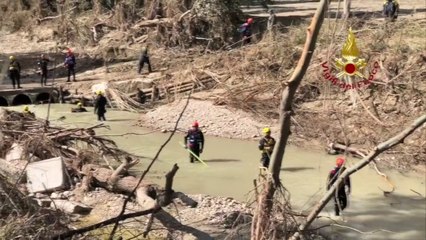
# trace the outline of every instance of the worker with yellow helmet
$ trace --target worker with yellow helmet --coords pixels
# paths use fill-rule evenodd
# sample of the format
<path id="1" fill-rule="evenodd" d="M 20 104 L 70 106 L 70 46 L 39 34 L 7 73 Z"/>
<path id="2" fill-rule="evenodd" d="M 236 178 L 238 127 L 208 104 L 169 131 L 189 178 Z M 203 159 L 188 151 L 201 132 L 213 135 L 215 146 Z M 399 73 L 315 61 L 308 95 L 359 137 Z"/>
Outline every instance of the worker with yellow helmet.
<path id="1" fill-rule="evenodd" d="M 35 114 L 29 110 L 29 106 L 24 106 L 23 113 L 26 115 L 30 115 L 34 117 L 35 117 Z"/>
<path id="2" fill-rule="evenodd" d="M 261 161 L 262 165 L 264 168 L 268 168 L 269 166 L 271 156 L 276 142 L 274 138 L 272 137 L 271 136 L 271 132 L 270 128 L 266 127 L 267 128 L 264 128 L 262 132 L 263 132 L 264 136 L 259 142 L 258 149 L 262 152 L 261 157 Z"/>
<path id="3" fill-rule="evenodd" d="M 9 78 L 11 79 L 13 87 L 14 90 L 15 88 L 16 84 L 18 89 L 21 88 L 20 83 L 20 77 L 21 67 L 19 63 L 14 56 L 10 56 L 9 59 L 10 61 L 8 71 Z"/>
<path id="4" fill-rule="evenodd" d="M 82 106 L 84 105 L 80 102 L 77 103 L 77 108 L 73 108 L 72 107 L 71 112 L 87 112 L 87 109 Z"/>

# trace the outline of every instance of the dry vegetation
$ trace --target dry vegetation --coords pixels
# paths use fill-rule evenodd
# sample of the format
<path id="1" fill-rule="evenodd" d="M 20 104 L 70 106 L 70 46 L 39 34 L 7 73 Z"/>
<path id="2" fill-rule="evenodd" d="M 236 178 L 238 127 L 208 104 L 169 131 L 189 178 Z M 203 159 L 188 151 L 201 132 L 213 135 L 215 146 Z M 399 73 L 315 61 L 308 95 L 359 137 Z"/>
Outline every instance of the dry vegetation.
<path id="1" fill-rule="evenodd" d="M 334 32 L 334 22 L 325 23 L 314 57 L 302 84 L 296 95 L 293 131 L 296 136 L 306 140 L 311 139 L 321 140 L 323 146 L 331 142 L 340 142 L 367 149 L 396 133 L 398 127 L 414 119 L 426 110 L 426 64 L 426 47 L 423 40 L 426 36 L 426 21 L 404 20 L 386 25 L 367 20 L 354 20 L 348 24 L 356 31 L 357 43 L 364 58 L 372 65 L 373 61 L 379 61 L 381 68 L 373 84 L 356 92 L 342 90 L 324 79 L 320 64 L 326 60 L 331 61 L 340 56 L 340 52 L 347 35 L 346 27 L 342 30 L 342 23 L 339 22 Z M 277 112 L 281 91 L 284 86 L 282 80 L 287 79 L 301 52 L 300 47 L 304 39 L 304 29 L 295 27 L 290 29 L 285 33 L 276 33 L 274 42 L 269 35 L 255 45 L 210 56 L 211 69 L 216 69 L 223 77 L 218 87 L 226 88 L 226 93 L 216 97 L 216 104 L 225 104 L 251 112 L 261 119 L 278 117 Z M 418 131 L 413 136 L 412 140 L 399 147 L 384 159 L 392 160 L 391 165 L 399 167 L 406 167 L 412 164 L 423 164 L 426 158 L 425 146 L 426 131 Z"/>
<path id="2" fill-rule="evenodd" d="M 235 107 L 252 113 L 263 121 L 278 118 L 277 108 L 284 79 L 288 78 L 300 54 L 306 31 L 300 26 L 287 27 L 277 26 L 273 33 L 264 34 L 256 44 L 241 47 L 234 45 L 232 50 L 228 47 L 235 38 L 235 26 L 241 18 L 233 1 L 184 1 L 178 4 L 172 0 L 162 4 L 162 19 L 154 19 L 158 1 L 139 2 L 127 0 L 111 7 L 104 1 L 78 1 L 78 5 L 71 5 L 71 1 L 64 1 L 63 5 L 48 7 L 47 0 L 35 5 L 30 1 L 20 1 L 0 8 L 4 12 L 15 11 L 10 18 L 2 19 L 2 24 L 14 29 L 24 28 L 36 24 L 36 19 L 42 19 L 40 27 L 53 28 L 56 41 L 62 44 L 70 42 L 90 55 L 100 57 L 107 61 L 118 58 L 134 59 L 142 45 L 150 45 L 156 68 L 160 68 L 163 76 L 155 81 L 161 86 L 172 82 L 177 83 L 209 76 L 218 82 L 216 88 L 224 89 L 225 93 L 217 96 L 210 96 L 217 104 Z M 410 121 L 425 110 L 425 68 L 426 48 L 424 44 L 426 22 L 422 19 L 407 18 L 386 24 L 375 19 L 353 18 L 346 24 L 339 20 L 326 21 L 320 36 L 312 63 L 296 96 L 293 132 L 301 139 L 318 139 L 324 147 L 330 142 L 339 142 L 362 148 L 372 147 L 380 140 L 392 135 L 400 125 Z M 346 92 L 324 80 L 320 64 L 339 56 L 347 34 L 347 26 L 351 26 L 355 31 L 361 54 L 368 62 L 379 61 L 381 67 L 374 84 L 355 93 Z M 421 131 L 414 136 L 414 140 L 395 150 L 400 161 L 393 161 L 392 165 L 400 167 L 425 162 L 425 132 Z M 129 68 L 113 69 L 128 74 Z M 22 23 L 13 19 L 19 19 L 27 21 Z M 218 51 L 212 50 L 222 46 Z M 219 16 L 230 16 L 226 19 Z"/>
<path id="3" fill-rule="evenodd" d="M 36 37 L 37 33 L 33 26 L 38 25 L 42 28 L 53 29 L 51 38 L 64 46 L 72 44 L 92 57 L 102 58 L 106 61 L 120 58 L 127 60 L 134 58 L 142 45 L 150 45 L 157 65 L 165 76 L 156 81 L 160 86 L 171 82 L 178 83 L 208 75 L 216 82 L 216 89 L 222 89 L 220 95 L 213 92 L 207 98 L 219 105 L 226 105 L 252 113 L 254 117 L 263 121 L 278 118 L 278 107 L 282 91 L 300 55 L 305 37 L 305 28 L 298 26 L 286 27 L 278 26 L 271 32 L 264 35 L 255 44 L 240 47 L 236 45 L 229 47 L 235 40 L 235 26 L 241 19 L 234 0 L 213 1 L 167 1 L 163 6 L 163 19 L 154 19 L 159 1 L 126 0 L 112 6 L 106 1 L 78 1 L 76 6 L 68 0 L 62 1 L 64 5 L 57 5 L 55 1 L 41 1 L 21 0 L 8 4 L 3 1 L 0 5 L 0 21 L 4 29 L 26 31 Z M 292 128 L 295 139 L 310 145 L 314 139 L 323 146 L 336 142 L 367 150 L 397 133 L 400 126 L 406 125 L 426 111 L 426 47 L 424 43 L 426 36 L 426 24 L 425 20 L 403 19 L 390 23 L 365 19 L 351 19 L 347 23 L 331 20 L 325 22 L 310 66 L 296 95 Z M 28 133 L 23 136 L 22 129 L 40 129 L 45 123 L 36 121 L 26 126 L 10 122 L 20 122 L 23 116 L 19 115 L 16 119 L 6 120 L 1 130 L 10 137 L 2 142 L 2 150 L 9 148 L 14 141 L 26 146 L 28 157 L 30 152 L 42 159 L 58 155 L 78 157 L 80 164 L 92 162 L 100 151 L 107 155 L 112 148 L 116 154 L 126 155 L 105 139 L 94 138 L 90 132 L 80 129 L 68 130 L 62 134 L 62 129 L 49 128 L 48 141 L 40 141 L 40 135 Z M 381 68 L 373 85 L 355 92 L 342 90 L 324 79 L 322 75 L 321 63 L 338 57 L 347 35 L 347 25 L 355 30 L 358 46 L 367 62 L 379 61 Z M 426 160 L 426 132 L 423 128 L 413 134 L 410 140 L 383 155 L 382 160 L 395 167 L 404 168 L 417 164 L 424 164 Z M 282 193 L 283 204 L 278 206 L 276 223 L 288 220 L 288 224 L 281 225 L 277 224 L 278 234 L 284 234 L 295 227 L 293 219 L 286 214 L 291 210 L 286 201 L 286 193 Z M 84 141 L 96 151 L 80 152 L 73 148 L 75 140 Z M 132 102 L 118 97 L 125 108 L 136 108 Z M 12 226 L 3 221 L 0 232 Z M 127 73 L 132 68 L 124 67 L 117 72 Z M 10 211 L 6 216 L 14 216 Z M 225 20 L 219 16 L 228 16 Z"/>

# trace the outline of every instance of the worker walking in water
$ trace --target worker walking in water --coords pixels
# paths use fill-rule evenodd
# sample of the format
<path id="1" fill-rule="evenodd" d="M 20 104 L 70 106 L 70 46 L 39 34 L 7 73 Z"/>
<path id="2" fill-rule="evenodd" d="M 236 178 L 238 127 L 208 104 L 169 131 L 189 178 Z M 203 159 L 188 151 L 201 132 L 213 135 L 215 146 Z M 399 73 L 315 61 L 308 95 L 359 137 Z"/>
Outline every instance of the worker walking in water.
<path id="1" fill-rule="evenodd" d="M 347 206 L 347 194 L 350 194 L 351 190 L 351 185 L 349 176 L 342 181 L 337 188 L 337 189 L 334 194 L 335 210 L 335 215 L 338 216 L 340 215 L 340 211 L 343 211 Z M 327 181 L 327 190 L 329 190 L 334 183 L 335 183 L 338 178 L 346 169 L 344 166 L 345 160 L 344 158 L 340 157 L 336 159 L 336 166 L 330 172 Z"/>
<path id="2" fill-rule="evenodd" d="M 101 91 L 96 91 L 97 97 L 95 101 L 95 105 L 94 109 L 95 115 L 96 113 L 98 117 L 98 121 L 106 121 L 105 115 L 106 111 L 107 100 L 105 96 L 104 97 Z"/>
<path id="3" fill-rule="evenodd" d="M 48 67 L 48 63 L 51 61 L 43 54 L 41 54 L 40 59 L 39 58 L 38 64 L 41 74 L 41 86 L 47 86 L 47 79 Z"/>
<path id="4" fill-rule="evenodd" d="M 204 144 L 204 137 L 202 132 L 199 128 L 199 125 L 197 121 L 196 121 L 192 124 L 192 128 L 188 130 L 187 134 L 184 138 L 185 148 L 189 148 L 190 151 L 198 157 L 199 157 L 202 152 L 203 152 Z M 191 153 L 190 156 L 190 162 L 193 163 L 195 158 Z"/>
<path id="5" fill-rule="evenodd" d="M 77 103 L 77 108 L 73 108 L 72 107 L 71 112 L 87 112 L 87 109 L 83 107 L 82 103 L 80 102 Z"/>
<path id="6" fill-rule="evenodd" d="M 263 131 L 264 136 L 259 142 L 258 149 L 262 152 L 261 157 L 261 161 L 262 165 L 264 168 L 268 168 L 269 166 L 271 155 L 272 155 L 275 144 L 276 143 L 274 138 L 272 137 L 271 136 L 271 132 L 270 128 L 264 128 Z"/>
<path id="7" fill-rule="evenodd" d="M 14 56 L 10 56 L 9 59 L 10 61 L 8 71 L 9 78 L 11 79 L 13 87 L 14 90 L 16 85 L 19 90 L 21 88 L 20 83 L 20 76 L 21 68 L 20 64 L 16 59 Z"/>
<path id="8" fill-rule="evenodd" d="M 65 58 L 64 65 L 67 69 L 67 73 L 68 79 L 67 77 L 67 82 L 70 82 L 70 78 L 72 74 L 73 78 L 74 83 L 75 81 L 75 70 L 76 60 L 74 55 L 70 48 L 68 50 Z"/>
<path id="9" fill-rule="evenodd" d="M 146 47 L 145 46 L 142 50 L 142 52 L 139 60 L 139 64 L 138 73 L 141 74 L 141 72 L 145 63 L 148 65 L 148 70 L 150 74 L 152 71 L 152 70 L 148 53 L 148 48 Z"/>

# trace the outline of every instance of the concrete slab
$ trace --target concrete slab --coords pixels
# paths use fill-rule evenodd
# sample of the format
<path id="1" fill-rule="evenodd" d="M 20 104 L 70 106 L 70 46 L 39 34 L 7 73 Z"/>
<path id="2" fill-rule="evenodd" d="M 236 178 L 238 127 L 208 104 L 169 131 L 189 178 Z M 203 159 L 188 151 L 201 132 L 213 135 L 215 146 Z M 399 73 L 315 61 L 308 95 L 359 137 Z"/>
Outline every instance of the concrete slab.
<path id="1" fill-rule="evenodd" d="M 36 162 L 30 163 L 29 164 L 26 171 L 27 175 L 27 186 L 29 191 L 33 193 L 50 191 L 62 189 L 68 185 L 67 175 L 65 173 L 65 166 L 62 157 L 54 158 Z"/>

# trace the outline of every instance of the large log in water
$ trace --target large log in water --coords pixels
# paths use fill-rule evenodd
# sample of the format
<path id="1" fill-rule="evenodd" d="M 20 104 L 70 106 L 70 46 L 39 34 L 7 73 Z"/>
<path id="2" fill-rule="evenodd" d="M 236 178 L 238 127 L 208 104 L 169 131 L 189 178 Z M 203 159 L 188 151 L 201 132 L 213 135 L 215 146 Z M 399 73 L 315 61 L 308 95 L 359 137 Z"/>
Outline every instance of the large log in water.
<path id="1" fill-rule="evenodd" d="M 97 186 L 101 187 L 113 192 L 127 194 L 125 195 L 132 194 L 138 183 L 139 179 L 133 176 L 122 176 L 127 174 L 128 169 L 137 164 L 137 162 L 130 159 L 132 158 L 126 158 L 126 160 L 115 170 L 104 168 L 98 165 L 90 164 L 84 165 L 82 169 L 84 174 L 93 178 L 94 181 Z M 179 192 L 175 192 L 172 188 L 173 179 L 179 167 L 175 164 L 170 172 L 166 174 L 166 180 L 165 189 L 161 189 L 158 185 L 151 183 L 147 181 L 143 181 L 137 188 L 135 192 L 136 202 L 144 209 L 150 209 L 159 208 L 159 206 L 165 206 L 171 203 L 173 199 L 178 198 L 186 205 L 191 207 L 195 207 L 199 204 L 187 196 L 183 193 Z M 93 181 L 88 181 L 86 184 Z M 87 189 L 87 186 L 82 186 Z"/>
<path id="2" fill-rule="evenodd" d="M 103 168 L 98 165 L 90 164 L 84 165 L 82 171 L 87 175 L 90 171 L 92 179 L 93 177 L 96 181 L 96 185 L 117 193 L 131 194 L 137 185 L 138 179 L 132 176 L 128 176 L 120 177 L 120 175 L 126 174 L 127 170 L 132 166 L 136 164 L 135 160 L 132 163 L 128 157 L 116 170 L 112 170 L 105 168 Z M 155 199 L 157 186 L 153 184 L 146 182 L 142 182 L 138 187 L 135 193 L 137 202 L 144 209 L 150 209 L 157 208 L 158 204 Z"/>

